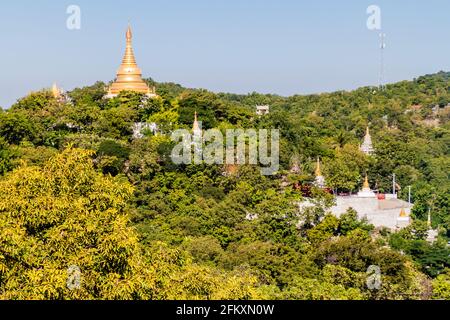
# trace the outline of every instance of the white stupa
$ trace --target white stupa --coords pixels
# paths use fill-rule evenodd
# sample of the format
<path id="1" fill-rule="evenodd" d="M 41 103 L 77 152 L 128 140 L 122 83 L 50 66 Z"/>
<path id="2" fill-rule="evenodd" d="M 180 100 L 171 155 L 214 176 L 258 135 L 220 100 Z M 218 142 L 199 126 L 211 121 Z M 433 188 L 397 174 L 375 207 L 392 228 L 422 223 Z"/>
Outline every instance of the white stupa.
<path id="1" fill-rule="evenodd" d="M 361 151 L 368 155 L 372 155 L 374 153 L 374 149 L 372 143 L 371 135 L 370 134 L 369 127 L 367 127 L 366 132 L 366 136 L 365 134 L 364 140 L 360 148 Z"/>

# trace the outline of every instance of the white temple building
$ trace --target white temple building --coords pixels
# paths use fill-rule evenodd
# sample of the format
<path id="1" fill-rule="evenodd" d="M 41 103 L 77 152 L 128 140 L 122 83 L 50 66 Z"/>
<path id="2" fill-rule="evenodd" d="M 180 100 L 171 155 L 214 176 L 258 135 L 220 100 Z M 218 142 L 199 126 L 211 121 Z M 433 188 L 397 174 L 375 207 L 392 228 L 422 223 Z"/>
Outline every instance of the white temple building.
<path id="1" fill-rule="evenodd" d="M 256 114 L 260 116 L 266 115 L 269 114 L 270 110 L 270 106 L 268 105 L 259 105 L 261 106 L 256 106 Z"/>
<path id="2" fill-rule="evenodd" d="M 370 187 L 367 174 L 362 189 L 357 195 L 347 196 L 336 196 L 336 205 L 331 208 L 331 212 L 338 217 L 346 212 L 351 208 L 356 211 L 360 219 L 364 218 L 376 227 L 385 227 L 394 230 L 402 229 L 410 225 L 411 221 L 410 215 L 413 205 L 405 201 L 395 198 L 391 196 L 383 195 L 379 197 L 375 193 Z"/>
<path id="3" fill-rule="evenodd" d="M 133 139 L 140 139 L 144 138 L 144 134 L 147 130 L 153 133 L 154 134 L 156 134 L 158 130 L 158 127 L 156 123 L 138 122 L 134 124 L 132 129 L 133 131 Z"/>
<path id="4" fill-rule="evenodd" d="M 356 211 L 360 219 L 366 218 L 368 222 L 372 224 L 376 227 L 385 227 L 394 230 L 402 229 L 408 226 L 411 222 L 410 216 L 413 205 L 405 201 L 397 199 L 379 199 L 375 197 L 373 198 L 362 198 L 355 196 L 336 196 L 336 205 L 330 209 L 335 216 L 339 217 L 351 208 Z"/>

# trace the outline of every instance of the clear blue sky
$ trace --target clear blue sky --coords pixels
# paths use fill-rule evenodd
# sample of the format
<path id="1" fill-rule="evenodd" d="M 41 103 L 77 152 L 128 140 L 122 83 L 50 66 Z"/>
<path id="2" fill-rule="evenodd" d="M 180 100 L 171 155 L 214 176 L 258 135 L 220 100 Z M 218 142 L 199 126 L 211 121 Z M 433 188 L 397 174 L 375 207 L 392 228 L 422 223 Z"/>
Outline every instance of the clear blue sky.
<path id="1" fill-rule="evenodd" d="M 66 90 L 91 84 L 98 80 L 108 81 L 114 78 L 124 52 L 124 34 L 129 18 L 133 25 L 135 54 L 145 77 L 151 77 L 158 81 L 173 81 L 188 87 L 203 88 L 214 91 L 245 93 L 253 91 L 285 95 L 300 94 L 348 89 L 377 84 L 379 65 L 378 32 L 368 30 L 366 26 L 368 5 L 375 4 L 381 7 L 383 32 L 387 33 L 386 64 L 386 81 L 393 82 L 443 70 L 450 71 L 450 0 L 411 1 L 403 0 L 327 0 L 305 1 L 295 0 L 153 0 L 149 1 L 135 0 L 108 1 L 102 0 L 44 0 L 30 1 L 21 0 L 5 1 L 0 3 L 1 48 L 0 53 L 0 106 L 7 107 L 30 91 L 48 87 L 55 81 Z M 82 9 L 81 30 L 71 31 L 66 28 L 66 8 L 73 3 Z"/>

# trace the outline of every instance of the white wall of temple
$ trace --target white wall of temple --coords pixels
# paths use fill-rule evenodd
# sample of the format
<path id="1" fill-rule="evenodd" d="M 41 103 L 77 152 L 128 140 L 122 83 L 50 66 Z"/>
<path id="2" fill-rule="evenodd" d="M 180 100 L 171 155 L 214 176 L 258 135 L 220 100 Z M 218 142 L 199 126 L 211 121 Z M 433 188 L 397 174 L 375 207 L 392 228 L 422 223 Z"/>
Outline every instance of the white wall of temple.
<path id="1" fill-rule="evenodd" d="M 402 207 L 409 216 L 411 212 L 412 205 L 405 201 L 393 199 L 394 200 L 379 200 L 375 198 L 361 198 L 352 196 L 344 197 L 338 196 L 336 199 L 336 206 L 331 208 L 331 212 L 338 217 L 344 213 L 350 208 L 353 208 L 358 214 L 358 218 L 367 218 L 368 221 L 376 227 L 386 227 L 392 229 L 396 229 L 398 224 L 398 220 Z"/>

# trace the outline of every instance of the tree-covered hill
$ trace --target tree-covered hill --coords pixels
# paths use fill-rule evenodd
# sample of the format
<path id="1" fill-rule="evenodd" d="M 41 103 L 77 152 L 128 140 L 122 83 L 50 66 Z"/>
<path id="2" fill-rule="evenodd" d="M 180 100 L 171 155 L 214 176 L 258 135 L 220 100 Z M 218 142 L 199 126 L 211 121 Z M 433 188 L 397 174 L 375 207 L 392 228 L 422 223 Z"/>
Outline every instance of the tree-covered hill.
<path id="1" fill-rule="evenodd" d="M 185 88 L 177 84 L 146 81 L 156 87 L 159 98 L 151 99 L 132 92 L 123 92 L 116 98 L 105 100 L 107 83 L 100 83 L 67 92 L 65 96 L 56 97 L 47 89 L 20 99 L 9 109 L 0 112 L 0 299 L 360 299 L 450 299 L 450 251 L 447 244 L 450 231 L 450 72 L 439 73 L 388 85 L 384 88 L 366 87 L 351 91 L 287 97 L 257 94 L 240 95 Z M 216 165 L 174 165 L 169 156 L 173 146 L 169 133 L 178 128 L 191 129 L 195 111 L 205 128 L 280 129 L 280 170 L 275 176 L 262 176 L 258 168 L 248 165 L 233 168 Z M 323 172 L 330 188 L 337 192 L 353 192 L 359 189 L 367 171 L 372 185 L 385 192 L 390 192 L 392 175 L 396 174 L 401 197 L 405 199 L 410 185 L 414 204 L 412 225 L 398 232 L 375 228 L 357 217 L 353 210 L 337 219 L 328 213 L 335 199 L 328 192 L 312 187 L 309 201 L 315 206 L 305 208 L 297 205 L 306 197 L 295 185 L 310 185 L 314 178 L 315 161 L 319 156 L 323 162 Z M 382 276 L 381 287 L 372 291 L 367 285 L 367 270 L 370 265 L 379 266 Z M 358 150 L 368 125 L 371 131 L 376 153 L 370 158 Z M 68 269 L 75 265 L 81 272 L 81 287 L 69 289 L 66 284 Z M 156 123 L 158 128 L 156 136 L 148 129 L 140 139 L 132 138 L 135 123 Z M 428 211 L 432 215 L 432 227 L 439 230 L 438 240 L 433 245 L 426 241 Z M 256 116 L 256 105 L 270 105 L 270 115 Z M 296 163 L 298 171 L 290 171 Z"/>

